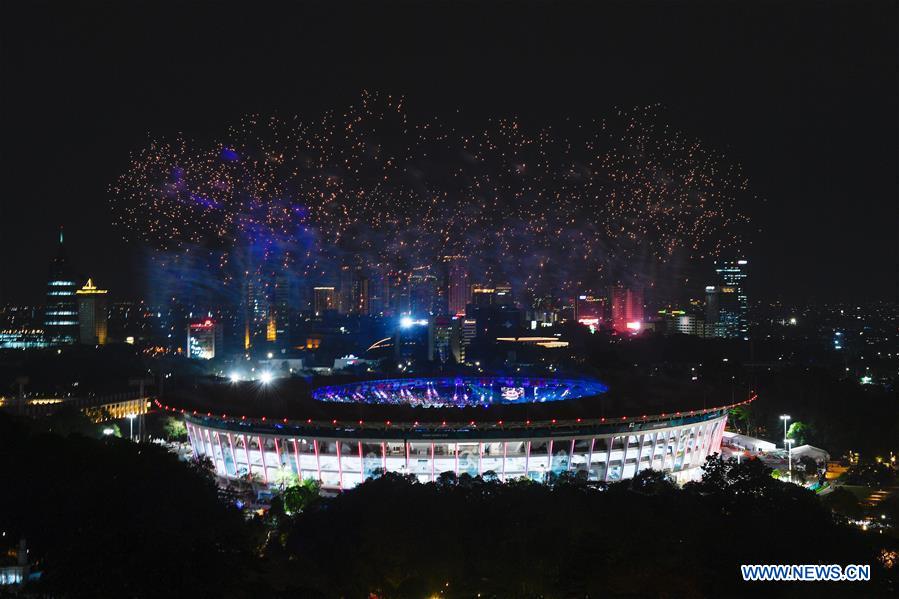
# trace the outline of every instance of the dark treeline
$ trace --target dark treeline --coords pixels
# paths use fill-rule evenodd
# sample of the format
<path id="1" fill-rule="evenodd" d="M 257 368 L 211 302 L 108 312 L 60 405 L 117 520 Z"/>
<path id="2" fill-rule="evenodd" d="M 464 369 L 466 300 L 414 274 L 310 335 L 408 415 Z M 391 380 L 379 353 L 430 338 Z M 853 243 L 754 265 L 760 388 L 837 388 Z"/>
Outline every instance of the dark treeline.
<path id="1" fill-rule="evenodd" d="M 811 491 L 776 481 L 758 460 L 740 464 L 710 461 L 703 481 L 678 489 L 659 472 L 647 471 L 632 480 L 598 488 L 575 478 L 562 478 L 550 486 L 521 481 L 505 484 L 474 478 L 445 476 L 434 484 L 421 484 L 392 473 L 306 511 L 288 525 L 283 547 L 270 545 L 267 552 L 294 566 L 304 595 L 364 597 L 370 590 L 383 597 L 426 597 L 441 592 L 450 597 L 705 597 L 753 595 L 837 597 L 886 595 L 896 582 L 876 562 L 878 545 L 854 530 L 837 524 Z M 740 574 L 740 564 L 872 564 L 873 583 L 743 583 Z"/>
<path id="2" fill-rule="evenodd" d="M 0 415 L 0 461 L 6 482 L 0 500 L 4 549 L 26 539 L 41 580 L 26 587 L 26 596 L 81 597 L 259 596 L 278 597 L 476 597 L 699 597 L 755 595 L 832 597 L 885 595 L 895 589 L 897 568 L 884 569 L 882 551 L 897 549 L 894 537 L 864 533 L 839 523 L 811 492 L 774 480 L 762 463 L 709 461 L 703 481 L 678 489 L 658 472 L 645 472 L 633 480 L 602 487 L 568 476 L 546 486 L 524 481 L 501 484 L 487 473 L 483 478 L 442 476 L 437 483 L 424 484 L 390 473 L 334 498 L 306 501 L 304 511 L 288 515 L 277 497 L 267 515 L 247 517 L 224 501 L 207 469 L 181 462 L 158 447 L 72 434 L 62 437 Z M 739 564 L 872 564 L 871 583 L 743 583 Z"/>

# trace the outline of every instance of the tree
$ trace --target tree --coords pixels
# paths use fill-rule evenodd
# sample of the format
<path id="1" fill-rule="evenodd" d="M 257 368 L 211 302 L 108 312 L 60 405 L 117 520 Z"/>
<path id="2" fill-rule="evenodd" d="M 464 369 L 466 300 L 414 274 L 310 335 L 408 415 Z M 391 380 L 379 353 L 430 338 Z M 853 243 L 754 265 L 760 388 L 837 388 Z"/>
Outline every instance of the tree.
<path id="1" fill-rule="evenodd" d="M 177 441 L 182 442 L 187 440 L 187 432 L 186 425 L 182 419 L 174 417 L 168 417 L 163 426 L 166 437 L 169 441 Z"/>
<path id="2" fill-rule="evenodd" d="M 740 430 L 746 434 L 750 434 L 750 430 L 752 418 L 752 406 L 749 404 L 734 407 L 730 411 L 730 415 L 734 421 L 742 424 Z"/>
<path id="3" fill-rule="evenodd" d="M 811 433 L 811 427 L 808 425 L 800 421 L 796 421 L 791 423 L 788 429 L 787 437 L 790 438 L 795 439 L 798 445 L 802 445 L 808 443 L 808 438 Z"/>
<path id="4" fill-rule="evenodd" d="M 310 478 L 298 481 L 286 488 L 281 495 L 285 512 L 289 515 L 295 514 L 301 512 L 314 503 L 320 498 L 320 482 Z"/>

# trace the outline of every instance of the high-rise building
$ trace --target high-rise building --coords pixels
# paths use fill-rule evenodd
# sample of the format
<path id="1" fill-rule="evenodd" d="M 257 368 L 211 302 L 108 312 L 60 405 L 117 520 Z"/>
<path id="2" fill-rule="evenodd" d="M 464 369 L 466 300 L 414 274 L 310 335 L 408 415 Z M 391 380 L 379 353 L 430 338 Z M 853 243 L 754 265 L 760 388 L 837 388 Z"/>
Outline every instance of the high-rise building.
<path id="1" fill-rule="evenodd" d="M 272 341 L 279 339 L 283 342 L 289 338 L 289 333 L 291 313 L 290 291 L 291 291 L 290 281 L 285 272 L 280 272 L 274 278 L 274 287 L 272 291 L 272 304 L 270 318 L 270 325 L 274 324 L 274 337 L 267 340 Z M 272 336 L 267 332 L 267 338 Z"/>
<path id="2" fill-rule="evenodd" d="M 386 316 L 390 311 L 390 278 L 385 269 L 379 263 L 368 267 L 368 314 L 372 316 Z"/>
<path id="3" fill-rule="evenodd" d="M 316 316 L 321 316 L 327 311 L 337 309 L 337 300 L 336 289 L 332 286 L 317 286 L 313 288 L 313 308 Z"/>
<path id="4" fill-rule="evenodd" d="M 48 343 L 52 345 L 62 345 L 73 344 L 78 340 L 79 334 L 78 309 L 75 293 L 77 285 L 69 266 L 65 250 L 63 232 L 60 227 L 58 245 L 56 254 L 51 262 L 47 287 L 45 312 L 44 317 L 44 330 Z"/>
<path id="5" fill-rule="evenodd" d="M 749 339 L 749 329 L 748 298 L 745 286 L 748 262 L 746 259 L 717 261 L 715 265 L 717 284 L 706 287 L 706 324 L 713 329 L 713 334 L 720 337 Z"/>
<path id="6" fill-rule="evenodd" d="M 95 345 L 104 345 L 107 339 L 108 321 L 107 298 L 107 290 L 97 288 L 90 277 L 84 286 L 76 291 L 76 296 L 78 307 L 79 332 L 79 339 L 82 344 Z"/>
<path id="7" fill-rule="evenodd" d="M 465 256 L 448 256 L 444 258 L 447 265 L 447 292 L 448 308 L 449 314 L 458 316 L 464 314 L 466 305 L 470 302 L 470 292 L 469 275 Z"/>
<path id="8" fill-rule="evenodd" d="M 515 303 L 513 298 L 512 287 L 508 282 L 503 284 L 499 284 L 495 286 L 495 303 L 499 305 L 511 306 Z"/>
<path id="9" fill-rule="evenodd" d="M 610 300 L 612 328 L 619 333 L 629 332 L 636 333 L 640 331 L 643 321 L 643 299 L 641 290 L 628 288 L 617 284 L 610 289 Z"/>
<path id="10" fill-rule="evenodd" d="M 574 301 L 574 315 L 576 320 L 581 324 L 597 326 L 603 319 L 606 303 L 605 298 L 598 297 L 591 295 L 578 295 Z"/>
<path id="11" fill-rule="evenodd" d="M 423 266 L 414 268 L 409 279 L 410 309 L 410 314 L 415 317 L 425 317 L 434 314 L 436 310 L 437 290 L 437 277 L 432 274 L 429 266 Z"/>
<path id="12" fill-rule="evenodd" d="M 222 346 L 222 329 L 216 322 L 209 318 L 188 324 L 187 339 L 187 357 L 197 359 L 212 359 L 216 357 L 216 351 L 221 352 Z"/>
<path id="13" fill-rule="evenodd" d="M 455 337 L 457 341 L 453 345 L 454 356 L 457 363 L 461 364 L 466 361 L 466 352 L 469 346 L 471 345 L 477 334 L 477 319 L 466 317 L 464 318 L 456 319 L 458 330 Z"/>
<path id="14" fill-rule="evenodd" d="M 471 304 L 476 308 L 485 308 L 494 305 L 496 302 L 496 288 L 479 285 L 473 285 L 471 291 Z"/>
<path id="15" fill-rule="evenodd" d="M 341 267 L 339 285 L 339 309 L 342 314 L 369 315 L 369 280 L 361 266 L 345 266 Z"/>
<path id="16" fill-rule="evenodd" d="M 429 361 L 437 361 L 444 365 L 452 355 L 452 346 L 454 327 L 454 321 L 451 317 L 444 315 L 432 317 L 429 322 L 428 353 L 428 357 Z"/>

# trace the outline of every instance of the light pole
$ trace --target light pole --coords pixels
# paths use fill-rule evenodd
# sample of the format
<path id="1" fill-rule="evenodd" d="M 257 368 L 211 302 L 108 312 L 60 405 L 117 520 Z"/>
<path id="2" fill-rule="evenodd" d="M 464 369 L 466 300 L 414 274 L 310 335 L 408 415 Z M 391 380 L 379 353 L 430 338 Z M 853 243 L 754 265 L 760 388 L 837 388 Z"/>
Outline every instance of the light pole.
<path id="1" fill-rule="evenodd" d="M 783 421 L 784 425 L 784 437 L 786 440 L 787 434 L 787 422 L 792 418 L 788 415 L 781 415 L 780 418 Z"/>
<path id="2" fill-rule="evenodd" d="M 788 478 L 789 482 L 792 482 L 792 446 L 796 440 L 792 439 L 785 438 L 784 442 L 788 449 Z"/>
<path id="3" fill-rule="evenodd" d="M 129 438 L 132 442 L 134 441 L 133 434 L 133 426 L 135 415 L 133 413 L 126 416 L 129 420 L 129 424 L 130 428 Z"/>

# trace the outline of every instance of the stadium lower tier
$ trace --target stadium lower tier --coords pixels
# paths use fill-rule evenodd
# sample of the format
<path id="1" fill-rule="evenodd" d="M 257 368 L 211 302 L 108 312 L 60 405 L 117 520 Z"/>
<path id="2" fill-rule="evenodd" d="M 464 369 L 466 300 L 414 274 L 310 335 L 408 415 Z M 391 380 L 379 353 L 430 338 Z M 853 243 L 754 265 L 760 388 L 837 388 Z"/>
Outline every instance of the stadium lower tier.
<path id="1" fill-rule="evenodd" d="M 476 476 L 494 475 L 503 481 L 525 477 L 540 482 L 564 472 L 584 473 L 588 480 L 611 482 L 629 478 L 646 468 L 664 471 L 679 483 L 697 478 L 707 456 L 719 451 L 727 414 L 720 410 L 694 418 L 637 423 L 614 430 L 538 430 L 486 431 L 481 439 L 475 431 L 465 431 L 463 438 L 452 438 L 453 432 L 439 434 L 415 431 L 404 434 L 393 431 L 287 431 L 264 426 L 247 426 L 194 415 L 185 416 L 191 445 L 195 456 L 210 458 L 219 476 L 231 479 L 250 477 L 265 484 L 276 485 L 288 478 L 315 479 L 326 489 L 347 490 L 384 471 L 415 475 L 421 483 L 433 481 L 444 472 Z"/>

